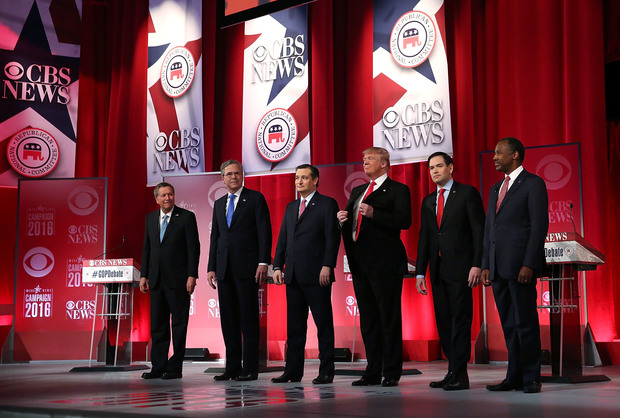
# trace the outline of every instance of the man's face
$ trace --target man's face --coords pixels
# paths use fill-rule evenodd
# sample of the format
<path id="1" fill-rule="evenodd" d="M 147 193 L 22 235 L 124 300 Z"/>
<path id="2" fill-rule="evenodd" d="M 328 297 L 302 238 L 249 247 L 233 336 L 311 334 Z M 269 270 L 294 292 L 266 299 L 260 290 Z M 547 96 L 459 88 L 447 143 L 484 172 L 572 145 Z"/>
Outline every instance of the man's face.
<path id="1" fill-rule="evenodd" d="M 243 184 L 243 174 L 241 166 L 237 164 L 231 164 L 226 167 L 222 176 L 224 185 L 228 189 L 229 193 L 233 193 L 240 189 Z"/>
<path id="2" fill-rule="evenodd" d="M 429 172 L 433 182 L 442 187 L 446 185 L 448 181 L 452 178 L 453 168 L 453 164 L 447 165 L 443 157 L 441 156 L 432 157 L 429 163 Z"/>
<path id="3" fill-rule="evenodd" d="M 311 170 L 308 168 L 305 168 L 296 170 L 295 178 L 295 182 L 297 190 L 302 197 L 304 198 L 317 189 L 318 178 L 313 179 L 311 175 Z"/>
<path id="4" fill-rule="evenodd" d="M 508 173 L 512 171 L 516 168 L 515 165 L 518 153 L 510 150 L 509 146 L 507 141 L 499 141 L 495 148 L 495 153 L 493 159 L 495 166 L 496 170 L 504 173 Z"/>
<path id="5" fill-rule="evenodd" d="M 366 153 L 363 158 L 363 166 L 365 174 L 371 179 L 373 180 L 379 177 L 386 172 L 387 162 L 381 162 L 379 154 L 373 153 Z"/>
<path id="6" fill-rule="evenodd" d="M 168 186 L 165 186 L 158 189 L 158 195 L 156 199 L 157 204 L 159 205 L 161 209 L 164 213 L 168 213 L 173 208 L 175 201 L 174 193 L 172 188 Z"/>

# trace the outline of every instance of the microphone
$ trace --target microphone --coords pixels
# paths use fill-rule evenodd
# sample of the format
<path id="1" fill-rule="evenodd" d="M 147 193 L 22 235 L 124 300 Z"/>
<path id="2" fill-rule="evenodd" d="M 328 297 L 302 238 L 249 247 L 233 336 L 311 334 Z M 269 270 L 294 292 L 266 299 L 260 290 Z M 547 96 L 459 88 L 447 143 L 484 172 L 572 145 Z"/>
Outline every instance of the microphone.
<path id="1" fill-rule="evenodd" d="M 121 244 L 120 244 L 116 246 L 111 249 L 109 249 L 96 257 L 92 258 L 95 259 L 97 259 L 103 256 L 104 256 L 110 252 L 111 252 L 120 248 L 124 245 L 126 237 L 127 236 L 123 235 Z"/>
<path id="2" fill-rule="evenodd" d="M 573 217 L 572 211 L 573 207 L 573 203 L 571 203 L 569 204 L 570 210 L 570 217 L 573 227 L 575 233 L 576 233 L 576 229 Z"/>

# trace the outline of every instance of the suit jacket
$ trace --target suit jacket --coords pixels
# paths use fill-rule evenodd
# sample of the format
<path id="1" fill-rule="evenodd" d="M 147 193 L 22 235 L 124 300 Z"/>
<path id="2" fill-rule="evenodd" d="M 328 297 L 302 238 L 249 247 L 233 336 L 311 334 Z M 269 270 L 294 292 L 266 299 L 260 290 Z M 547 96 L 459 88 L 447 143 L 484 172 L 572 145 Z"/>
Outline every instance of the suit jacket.
<path id="1" fill-rule="evenodd" d="M 336 265 L 340 241 L 337 218 L 338 206 L 336 200 L 330 197 L 322 195 L 317 191 L 300 217 L 298 218 L 300 199 L 290 202 L 286 208 L 277 243 L 274 259 L 274 267 L 285 268 L 284 277 L 285 283 L 290 284 L 294 276 L 299 283 L 319 285 L 319 277 L 322 266 L 331 267 L 331 281 L 335 281 L 334 270 Z"/>
<path id="2" fill-rule="evenodd" d="M 241 278 L 254 278 L 259 263 L 271 263 L 272 232 L 269 211 L 266 201 L 262 193 L 243 187 L 229 229 L 226 218 L 226 195 L 217 200 L 214 205 L 211 229 L 208 271 L 215 271 L 218 281 L 225 280 L 228 268 L 233 276 Z"/>
<path id="3" fill-rule="evenodd" d="M 485 227 L 482 267 L 490 269 L 490 279 L 494 280 L 496 272 L 504 279 L 516 280 L 521 266 L 527 266 L 535 270 L 534 278 L 539 277 L 546 271 L 546 263 L 544 251 L 544 244 L 549 224 L 547 191 L 544 181 L 538 176 L 523 170 L 508 191 L 497 213 L 495 209 L 502 180 L 491 188 Z"/>
<path id="4" fill-rule="evenodd" d="M 191 276 L 198 278 L 198 268 L 200 252 L 200 246 L 196 218 L 193 212 L 174 206 L 163 239 L 160 244 L 159 234 L 160 226 L 159 221 L 160 209 L 150 213 L 146 216 L 145 233 L 141 269 L 141 276 L 148 279 L 150 288 L 156 289 L 161 283 L 167 287 L 182 289 L 186 288 L 187 278 Z"/>
<path id="5" fill-rule="evenodd" d="M 442 276 L 447 279 L 456 281 L 467 280 L 471 267 L 481 267 L 485 216 L 483 203 L 479 193 L 475 187 L 454 181 L 444 208 L 441 225 L 437 225 L 436 211 L 437 191 L 430 194 L 423 199 L 421 207 L 421 222 L 417 254 L 416 274 L 425 275 L 429 266 L 431 281 L 436 280 L 439 263 L 439 253 L 446 263 L 442 265 L 443 271 Z"/>
<path id="6" fill-rule="evenodd" d="M 400 237 L 401 230 L 409 229 L 411 222 L 411 200 L 409 187 L 393 180 L 388 177 L 381 186 L 377 188 L 363 201 L 374 208 L 374 214 L 372 219 L 363 217 L 357 241 L 353 241 L 352 230 L 354 221 L 353 210 L 356 202 L 368 187 L 367 183 L 356 187 L 351 192 L 349 200 L 345 209 L 348 213 L 348 221 L 342 225 L 342 234 L 350 269 L 353 275 L 367 268 L 401 274 L 406 274 L 408 270 L 406 251 Z"/>

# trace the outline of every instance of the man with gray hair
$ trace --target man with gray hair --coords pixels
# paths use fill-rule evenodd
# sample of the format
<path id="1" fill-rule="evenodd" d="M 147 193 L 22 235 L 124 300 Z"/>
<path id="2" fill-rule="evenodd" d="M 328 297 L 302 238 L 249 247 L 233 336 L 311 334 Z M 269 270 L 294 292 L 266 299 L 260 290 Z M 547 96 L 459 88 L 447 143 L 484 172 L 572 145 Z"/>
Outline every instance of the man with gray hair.
<path id="1" fill-rule="evenodd" d="M 221 174 L 228 193 L 214 203 L 207 274 L 207 280 L 210 286 L 218 291 L 222 331 L 226 348 L 226 366 L 223 374 L 214 376 L 215 381 L 235 380 L 240 381 L 256 380 L 258 375 L 259 326 L 258 285 L 266 280 L 268 265 L 271 260 L 272 232 L 268 206 L 262 193 L 243 187 L 243 166 L 237 160 L 228 160 L 221 165 Z"/>

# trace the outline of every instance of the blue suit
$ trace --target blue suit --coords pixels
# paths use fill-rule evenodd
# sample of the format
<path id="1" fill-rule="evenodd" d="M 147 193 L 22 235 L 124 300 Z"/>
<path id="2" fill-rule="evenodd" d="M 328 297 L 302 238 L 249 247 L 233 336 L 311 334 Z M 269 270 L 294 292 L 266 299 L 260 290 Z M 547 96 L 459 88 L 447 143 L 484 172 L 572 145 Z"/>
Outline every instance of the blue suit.
<path id="1" fill-rule="evenodd" d="M 545 273 L 546 265 L 544 251 L 544 244 L 549 224 L 547 191 L 544 181 L 538 176 L 524 170 L 513 182 L 496 213 L 496 205 L 502 181 L 491 188 L 486 218 L 483 251 L 482 268 L 490 270 L 491 283 L 507 346 L 509 361 L 506 378 L 514 383 L 540 381 L 541 347 L 538 314 L 536 306 L 536 279 Z M 522 266 L 531 267 L 534 272 L 531 283 L 519 283 L 517 279 Z"/>

